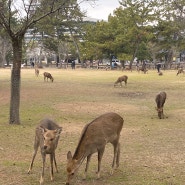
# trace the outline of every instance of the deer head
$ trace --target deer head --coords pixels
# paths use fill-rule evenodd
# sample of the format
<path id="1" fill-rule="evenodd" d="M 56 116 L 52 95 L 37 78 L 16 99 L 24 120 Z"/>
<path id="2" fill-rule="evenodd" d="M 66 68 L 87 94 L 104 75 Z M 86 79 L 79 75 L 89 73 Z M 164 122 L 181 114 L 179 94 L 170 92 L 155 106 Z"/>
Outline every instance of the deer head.
<path id="1" fill-rule="evenodd" d="M 58 143 L 58 141 L 60 134 L 62 130 L 62 128 L 61 127 L 55 130 L 48 130 L 50 129 L 39 127 L 41 128 L 39 128 L 42 134 L 43 138 L 43 147 L 42 149 L 47 153 L 51 153 L 55 150 Z"/>
<path id="2" fill-rule="evenodd" d="M 67 180 L 66 185 L 69 185 L 71 180 L 73 179 L 77 172 L 81 164 L 80 160 L 81 162 L 81 160 L 74 159 L 73 160 L 72 155 L 70 151 L 67 153 Z"/>

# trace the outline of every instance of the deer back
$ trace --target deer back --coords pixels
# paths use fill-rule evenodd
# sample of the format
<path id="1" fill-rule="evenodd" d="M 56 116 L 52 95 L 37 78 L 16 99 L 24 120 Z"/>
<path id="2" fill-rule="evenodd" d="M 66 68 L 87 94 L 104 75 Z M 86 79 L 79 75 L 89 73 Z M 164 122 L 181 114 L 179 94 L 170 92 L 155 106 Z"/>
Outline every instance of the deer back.
<path id="1" fill-rule="evenodd" d="M 155 99 L 157 106 L 157 108 L 162 108 L 165 102 L 166 98 L 166 93 L 164 92 L 160 92 L 160 93 L 156 95 L 156 99 Z"/>

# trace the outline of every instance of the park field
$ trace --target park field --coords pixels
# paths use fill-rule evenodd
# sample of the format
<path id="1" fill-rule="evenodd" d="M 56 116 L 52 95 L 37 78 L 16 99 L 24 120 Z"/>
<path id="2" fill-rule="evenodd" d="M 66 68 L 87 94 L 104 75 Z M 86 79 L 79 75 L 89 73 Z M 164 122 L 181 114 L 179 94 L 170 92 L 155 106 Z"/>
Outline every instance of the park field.
<path id="1" fill-rule="evenodd" d="M 42 161 L 40 152 L 37 154 L 31 174 L 27 174 L 33 151 L 33 145 L 35 132 L 35 128 L 41 119 L 46 118 L 50 118 L 54 120 L 63 128 L 56 153 L 56 157 L 59 169 L 59 173 L 54 173 L 54 181 L 50 182 L 49 165 L 49 158 L 47 156 L 45 174 L 45 185 L 61 185 L 66 183 L 66 166 L 67 160 L 66 155 L 69 150 L 74 153 L 81 132 L 85 124 L 89 123 L 98 116 L 107 112 L 115 112 L 121 115 L 124 119 L 124 125 L 121 134 L 120 140 L 121 148 L 120 165 L 113 175 L 110 175 L 111 166 L 113 155 L 113 147 L 108 143 L 102 161 L 102 171 L 100 179 L 96 179 L 97 161 L 97 154 L 94 154 L 91 161 L 87 179 L 83 181 L 83 176 L 85 160 L 80 169 L 72 184 L 77 185 L 185 185 L 185 74 L 180 74 L 176 77 L 177 70 L 163 71 L 163 76 L 159 76 L 156 70 L 150 71 L 146 74 L 136 72 L 113 70 L 79 69 L 74 70 L 68 69 L 42 68 L 39 77 L 35 76 L 34 69 L 22 69 L 21 74 L 20 125 L 9 125 L 10 83 L 11 69 L 0 69 L 0 159 L 0 185 L 38 185 L 41 173 Z M 155 95 L 162 90 L 168 94 L 164 108 L 165 119 L 159 119 L 156 112 Z M 119 87 L 114 87 L 114 83 L 120 75 L 128 75 L 128 82 L 127 86 Z M 44 71 L 50 72 L 54 78 L 54 82 L 44 82 L 43 75 Z"/>

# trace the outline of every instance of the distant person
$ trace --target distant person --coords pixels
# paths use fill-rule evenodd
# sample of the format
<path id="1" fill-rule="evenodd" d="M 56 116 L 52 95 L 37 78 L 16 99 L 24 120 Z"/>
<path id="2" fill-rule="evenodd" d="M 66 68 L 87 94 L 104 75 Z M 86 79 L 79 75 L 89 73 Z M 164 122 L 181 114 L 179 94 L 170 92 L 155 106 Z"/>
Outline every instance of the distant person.
<path id="1" fill-rule="evenodd" d="M 34 62 L 32 60 L 31 64 L 31 67 L 34 68 Z"/>
<path id="2" fill-rule="evenodd" d="M 156 68 L 157 66 L 157 71 L 159 74 L 161 67 L 161 63 L 157 63 Z"/>
<path id="3" fill-rule="evenodd" d="M 75 61 L 73 60 L 71 64 L 72 69 L 75 69 Z"/>

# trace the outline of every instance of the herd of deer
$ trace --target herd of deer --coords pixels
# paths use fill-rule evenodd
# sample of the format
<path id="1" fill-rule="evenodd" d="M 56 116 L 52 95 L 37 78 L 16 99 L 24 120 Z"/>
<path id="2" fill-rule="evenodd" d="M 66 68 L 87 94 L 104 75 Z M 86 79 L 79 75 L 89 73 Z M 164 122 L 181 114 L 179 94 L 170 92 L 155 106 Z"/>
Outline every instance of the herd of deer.
<path id="1" fill-rule="evenodd" d="M 87 159 L 85 170 L 85 177 L 86 177 L 89 165 L 90 160 L 93 153 L 98 153 L 98 166 L 97 177 L 100 178 L 101 162 L 105 148 L 106 144 L 109 143 L 113 144 L 114 152 L 111 173 L 112 175 L 115 168 L 119 168 L 120 149 L 120 145 L 119 140 L 124 121 L 122 117 L 116 113 L 110 112 L 98 117 L 88 124 L 86 124 L 81 133 L 81 136 L 73 156 L 70 150 L 67 154 L 67 169 L 66 167 L 67 174 L 67 178 L 66 185 L 69 185 L 74 176 L 76 175 L 79 168 L 85 159 Z M 46 156 L 48 153 L 50 156 L 50 163 L 51 167 L 50 170 L 51 180 L 53 180 L 53 162 L 58 173 L 56 160 L 55 155 L 55 151 L 57 147 L 60 135 L 62 128 L 50 119 L 43 119 L 40 123 L 36 129 L 35 134 L 34 151 L 31 163 L 29 168 L 28 173 L 30 173 L 32 169 L 34 160 L 37 153 L 39 147 L 40 147 L 43 163 L 42 167 L 42 171 L 40 179 L 40 185 L 43 185 L 44 181 L 44 170 L 45 166 Z M 166 92 L 161 92 L 155 96 L 155 101 L 157 106 L 156 108 L 158 115 L 159 119 L 164 119 L 163 107 L 167 97 Z M 123 81 L 127 85 L 128 76 L 124 75 L 119 77 L 114 84 L 114 88 L 119 83 L 121 87 Z M 49 78 L 53 83 L 54 79 L 50 73 L 44 71 L 44 81 Z M 40 75 L 39 74 L 39 70 L 35 69 L 36 76 Z M 179 69 L 177 75 L 184 72 L 183 70 Z"/>

